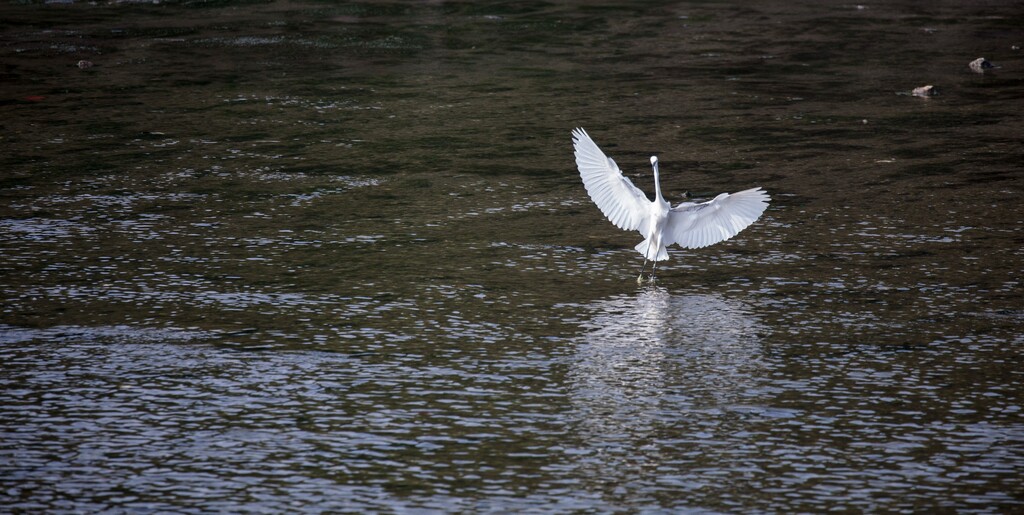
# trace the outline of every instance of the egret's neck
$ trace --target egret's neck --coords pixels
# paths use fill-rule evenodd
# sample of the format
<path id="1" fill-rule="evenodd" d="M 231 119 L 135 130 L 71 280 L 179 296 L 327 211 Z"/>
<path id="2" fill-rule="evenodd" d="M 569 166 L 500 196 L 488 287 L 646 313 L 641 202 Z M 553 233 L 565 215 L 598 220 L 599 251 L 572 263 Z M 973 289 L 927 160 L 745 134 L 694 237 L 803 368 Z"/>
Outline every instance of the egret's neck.
<path id="1" fill-rule="evenodd" d="M 654 176 L 656 199 L 657 202 L 665 202 L 664 198 L 661 191 L 659 174 L 658 164 L 655 160 L 652 164 Z"/>

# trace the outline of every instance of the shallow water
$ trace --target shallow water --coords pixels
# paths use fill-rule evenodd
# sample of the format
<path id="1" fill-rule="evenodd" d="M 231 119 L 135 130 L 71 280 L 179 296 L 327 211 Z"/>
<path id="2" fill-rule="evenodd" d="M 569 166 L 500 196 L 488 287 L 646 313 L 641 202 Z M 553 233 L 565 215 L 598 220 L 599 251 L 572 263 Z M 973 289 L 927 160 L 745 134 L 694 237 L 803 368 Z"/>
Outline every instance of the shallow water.
<path id="1" fill-rule="evenodd" d="M 1022 11 L 1010 2 L 978 6 L 770 3 L 745 8 L 715 2 L 566 4 L 227 2 L 22 3 L 0 6 L 2 152 L 0 158 L 0 507 L 14 512 L 387 511 L 822 511 L 827 510 L 1009 512 L 1024 506 L 1024 355 L 1022 77 Z M 580 125 L 648 192 L 647 156 L 658 153 L 669 198 L 701 198 L 761 185 L 774 197 L 763 218 L 731 241 L 697 251 L 673 249 L 654 286 L 636 287 L 638 235 L 617 231 L 591 205 L 574 169 L 569 131 Z M 1002 67 L 977 75 L 966 64 L 981 54 Z M 941 95 L 917 99 L 910 89 L 934 83 Z"/>

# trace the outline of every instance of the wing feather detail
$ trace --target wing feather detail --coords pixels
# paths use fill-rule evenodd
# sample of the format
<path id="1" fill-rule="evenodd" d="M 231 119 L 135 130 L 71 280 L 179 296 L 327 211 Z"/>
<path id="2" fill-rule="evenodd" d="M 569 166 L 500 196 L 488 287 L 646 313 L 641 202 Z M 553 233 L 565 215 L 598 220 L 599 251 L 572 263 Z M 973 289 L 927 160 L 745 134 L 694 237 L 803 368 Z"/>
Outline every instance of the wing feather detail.
<path id="1" fill-rule="evenodd" d="M 710 201 L 702 203 L 684 203 L 677 206 L 670 211 L 666 234 L 669 241 L 685 248 L 702 248 L 731 238 L 757 220 L 767 208 L 770 197 L 762 188 L 753 188 L 732 194 L 724 193 Z"/>
<path id="2" fill-rule="evenodd" d="M 607 157 L 590 137 L 584 129 L 577 128 L 572 131 L 575 157 L 580 176 L 589 195 L 601 211 L 614 225 L 625 230 L 637 230 L 642 224 L 647 214 L 649 201 L 644 193 L 625 177 L 613 159 Z"/>

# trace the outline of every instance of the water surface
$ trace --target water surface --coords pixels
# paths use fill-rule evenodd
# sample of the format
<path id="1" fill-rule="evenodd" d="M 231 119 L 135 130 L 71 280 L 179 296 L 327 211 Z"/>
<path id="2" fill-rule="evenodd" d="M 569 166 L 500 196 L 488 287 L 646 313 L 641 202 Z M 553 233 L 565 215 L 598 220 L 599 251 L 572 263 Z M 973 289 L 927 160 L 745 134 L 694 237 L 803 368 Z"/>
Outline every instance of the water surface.
<path id="1" fill-rule="evenodd" d="M 226 2 L 10 3 L 1 7 L 0 291 L 0 507 L 14 512 L 389 511 L 821 511 L 825 510 L 1011 512 L 1024 505 L 1024 416 L 1022 409 L 1024 157 L 1020 7 L 998 1 L 975 7 L 899 4 L 601 2 L 597 4 Z M 774 198 L 763 218 L 733 240 L 703 250 L 673 250 L 655 285 L 636 286 L 638 237 L 613 228 L 589 201 L 574 169 L 569 130 L 583 125 L 641 188 L 651 190 L 647 157 L 658 154 L 671 201 L 763 186 Z M 977 75 L 966 64 L 981 55 L 1002 67 Z M 934 83 L 941 95 L 917 99 L 909 90 Z"/>

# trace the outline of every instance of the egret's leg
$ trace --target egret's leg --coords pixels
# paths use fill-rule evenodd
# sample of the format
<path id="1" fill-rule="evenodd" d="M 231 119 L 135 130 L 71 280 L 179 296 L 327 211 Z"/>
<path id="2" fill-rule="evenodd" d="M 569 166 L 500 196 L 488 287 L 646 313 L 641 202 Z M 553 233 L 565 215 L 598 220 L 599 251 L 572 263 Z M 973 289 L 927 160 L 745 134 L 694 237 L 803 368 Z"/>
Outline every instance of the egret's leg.
<path id="1" fill-rule="evenodd" d="M 639 275 L 637 281 L 638 284 L 642 284 L 643 273 L 646 267 L 647 260 L 646 257 L 642 267 Z"/>

